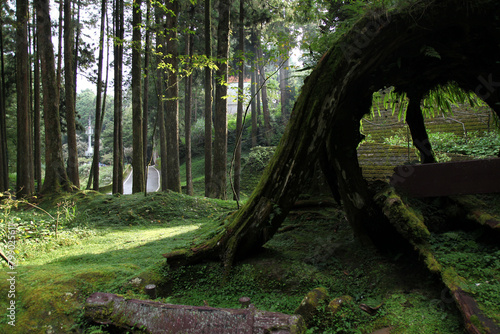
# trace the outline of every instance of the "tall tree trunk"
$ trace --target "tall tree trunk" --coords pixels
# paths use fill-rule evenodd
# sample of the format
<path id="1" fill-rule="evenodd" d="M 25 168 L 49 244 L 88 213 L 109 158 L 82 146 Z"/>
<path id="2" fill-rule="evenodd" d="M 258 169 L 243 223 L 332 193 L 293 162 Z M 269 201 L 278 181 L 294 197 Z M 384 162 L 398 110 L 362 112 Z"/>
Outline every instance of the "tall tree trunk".
<path id="1" fill-rule="evenodd" d="M 57 65 L 57 83 L 58 91 L 60 94 L 62 76 L 62 72 L 63 52 L 63 21 L 64 5 L 64 1 L 59 1 L 59 7 L 58 30 L 58 42 Z"/>
<path id="2" fill-rule="evenodd" d="M 147 9 L 146 12 L 145 35 L 144 60 L 144 77 L 143 100 L 143 151 L 145 168 L 144 171 L 144 181 L 147 186 L 148 168 L 148 140 L 147 136 L 148 132 L 148 110 L 149 80 L 149 76 L 150 42 L 150 28 L 151 2 L 150 0 L 146 0 Z"/>
<path id="3" fill-rule="evenodd" d="M 258 133 L 257 110 L 257 103 L 255 99 L 252 99 L 251 104 L 251 144 L 252 148 L 257 146 L 258 144 Z M 255 71 L 251 73 L 251 95 L 254 96 L 259 93 L 258 92 L 258 75 Z"/>
<path id="4" fill-rule="evenodd" d="M 100 138 L 102 126 L 101 127 L 102 119 L 101 115 L 102 101 L 102 95 L 103 85 L 102 76 L 104 56 L 104 37 L 105 33 L 107 2 L 106 0 L 102 0 L 101 13 L 101 20 L 99 44 L 98 68 L 97 77 L 96 102 L 95 109 L 94 142 L 93 160 L 92 165 L 91 172 L 87 186 L 88 190 L 92 182 L 92 187 L 95 191 L 99 191 L 99 172 L 100 150 Z"/>
<path id="5" fill-rule="evenodd" d="M 28 35 L 27 31 L 28 13 L 28 0 L 18 0 L 16 3 L 17 21 L 16 30 L 16 79 L 17 101 L 17 181 L 16 192 L 18 196 L 30 196 L 34 191 L 33 161 L 31 136 L 32 130 L 30 112 L 30 101 L 28 97 L 30 93 L 28 62 L 29 57 L 28 50 Z"/>
<path id="6" fill-rule="evenodd" d="M 260 41 L 260 36 L 258 33 L 256 40 L 256 44 L 258 63 L 258 75 L 259 79 L 258 82 L 261 87 L 262 101 L 262 110 L 264 121 L 264 128 L 265 134 L 264 134 L 266 145 L 270 146 L 272 135 L 273 135 L 271 125 L 270 119 L 270 115 L 267 90 L 266 77 L 263 56 L 262 47 Z"/>
<path id="7" fill-rule="evenodd" d="M 78 61 L 79 52 L 80 34 L 81 30 L 80 25 L 80 17 L 81 1 L 77 1 L 77 7 L 76 30 L 75 38 L 74 53 L 74 62 L 73 66 L 74 76 L 74 96 L 76 97 L 77 95 L 77 85 Z M 74 103 L 75 101 L 75 111 L 76 109 L 76 99 L 75 97 Z"/>
<path id="8" fill-rule="evenodd" d="M 132 7 L 133 14 L 132 19 L 133 34 L 132 35 L 132 94 L 133 150 L 133 159 L 132 163 L 133 171 L 133 180 L 132 193 L 143 192 L 145 188 L 144 171 L 143 136 L 143 118 L 141 100 L 141 82 L 142 76 L 141 65 L 141 30 L 140 28 L 142 20 L 141 4 L 141 0 L 134 0 Z"/>
<path id="9" fill-rule="evenodd" d="M 178 71 L 178 49 L 177 30 L 179 7 L 178 0 L 166 1 L 167 15 L 166 23 L 167 53 L 169 56 L 166 61 L 174 71 L 168 71 L 167 76 L 166 99 L 166 123 L 167 145 L 167 189 L 181 193 L 179 153 L 179 106 L 178 99 L 179 95 L 177 71 Z"/>
<path id="10" fill-rule="evenodd" d="M 230 14 L 231 0 L 219 0 L 219 21 L 217 33 L 217 39 L 218 43 L 217 48 L 218 69 L 216 72 L 217 83 L 216 88 L 215 107 L 215 120 L 214 127 L 215 131 L 214 146 L 214 156 L 212 182 L 213 187 L 212 191 L 215 198 L 226 199 L 227 195 L 226 185 L 227 179 L 227 105 L 226 97 L 227 95 L 228 64 L 227 64 L 229 48 Z"/>
<path id="11" fill-rule="evenodd" d="M 420 153 L 422 163 L 436 163 L 435 158 L 433 153 L 432 146 L 429 140 L 424 120 L 421 109 L 422 94 L 414 91 L 413 89 L 408 91 L 409 102 L 406 113 L 406 121 L 409 127 L 414 145 L 416 146 Z"/>
<path id="12" fill-rule="evenodd" d="M 234 200 L 239 201 L 240 195 L 241 162 L 241 135 L 243 131 L 243 103 L 245 99 L 244 88 L 245 49 L 244 45 L 245 41 L 244 28 L 244 0 L 240 0 L 239 32 L 240 54 L 240 68 L 238 80 L 238 97 L 237 112 L 236 133 L 236 137 L 234 163 L 234 173 L 233 192 Z"/>
<path id="13" fill-rule="evenodd" d="M 71 0 L 64 0 L 64 46 L 65 90 L 66 115 L 67 125 L 68 147 L 68 156 L 67 169 L 68 177 L 75 187 L 80 188 L 80 185 L 78 165 L 78 157 L 76 131 L 76 118 L 74 88 L 73 54 L 74 50 L 73 46 L 74 33 L 73 28 L 71 4 Z"/>
<path id="14" fill-rule="evenodd" d="M 279 72 L 280 98 L 281 96 L 281 113 L 283 125 L 287 123 L 290 116 L 289 107 L 289 102 L 290 98 L 289 89 L 288 75 L 289 69 L 289 60 L 288 49 L 286 49 L 280 58 L 282 59 L 282 65 Z"/>
<path id="15" fill-rule="evenodd" d="M 165 74 L 163 69 L 159 65 L 163 60 L 165 52 L 165 36 L 164 34 L 165 26 L 164 12 L 162 8 L 155 6 L 156 34 L 156 48 L 155 53 L 157 58 L 156 65 L 156 91 L 158 99 L 158 119 L 160 148 L 161 168 L 161 176 L 160 180 L 162 191 L 167 191 L 167 143 L 165 125 L 165 99 L 164 92 Z"/>
<path id="16" fill-rule="evenodd" d="M 41 119 L 40 96 L 40 69 L 39 52 L 38 39 L 36 33 L 36 9 L 33 7 L 33 39 L 34 61 L 34 71 L 33 94 L 33 102 L 34 106 L 33 113 L 33 135 L 34 157 L 34 175 L 36 186 L 36 191 L 40 193 L 42 185 L 42 174 L 41 151 Z"/>
<path id="17" fill-rule="evenodd" d="M 115 61 L 114 72 L 114 116 L 113 139 L 113 194 L 123 194 L 123 150 L 122 117 L 122 94 L 123 72 L 123 49 L 124 27 L 124 5 L 123 0 L 115 0 L 114 17 L 115 34 L 116 40 L 114 44 L 114 57 Z"/>
<path id="18" fill-rule="evenodd" d="M 4 57 L 3 34 L 3 25 L 2 10 L 0 10 L 0 77 L 1 75 L 0 82 L 0 192 L 9 190 L 8 165 L 8 150 L 7 146 L 6 123 L 5 82 Z"/>
<path id="19" fill-rule="evenodd" d="M 209 65 L 205 67 L 205 79 L 204 83 L 205 93 L 205 109 L 204 113 L 205 125 L 204 151 L 205 157 L 205 196 L 207 197 L 211 195 L 212 163 L 212 91 L 212 70 Z M 211 15 L 212 5 L 211 0 L 205 0 L 205 18 L 204 22 L 205 28 L 205 55 L 211 62 L 212 58 L 212 46 L 211 41 L 212 35 L 211 31 L 212 25 Z"/>
<path id="20" fill-rule="evenodd" d="M 185 77 L 185 135 L 186 157 L 186 193 L 191 196 L 194 194 L 192 174 L 192 161 L 191 138 L 191 132 L 192 110 L 191 104 L 192 100 L 192 87 L 193 79 L 192 74 Z M 191 34 L 189 31 L 186 35 L 186 55 L 189 55 L 190 58 L 188 67 L 192 64 L 191 58 L 193 54 L 192 39 Z"/>
<path id="21" fill-rule="evenodd" d="M 58 192 L 62 190 L 70 190 L 70 183 L 64 165 L 62 150 L 61 130 L 60 126 L 59 103 L 59 95 L 57 89 L 57 83 L 55 67 L 55 61 L 53 46 L 51 39 L 51 25 L 48 0 L 37 0 L 35 3 L 37 10 L 37 31 L 40 50 L 41 68 L 41 72 L 43 79 L 43 97 L 45 132 L 45 161 L 46 169 L 44 185 L 43 184 L 42 193 Z"/>

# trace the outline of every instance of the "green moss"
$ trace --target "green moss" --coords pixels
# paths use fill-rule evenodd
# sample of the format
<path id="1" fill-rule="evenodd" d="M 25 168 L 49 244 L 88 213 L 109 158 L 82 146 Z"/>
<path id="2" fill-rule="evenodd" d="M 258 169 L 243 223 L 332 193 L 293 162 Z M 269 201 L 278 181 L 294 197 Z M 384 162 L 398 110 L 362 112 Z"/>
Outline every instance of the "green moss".
<path id="1" fill-rule="evenodd" d="M 478 329 L 481 334 L 486 334 L 491 333 L 490 329 L 483 324 L 476 315 L 472 315 L 470 318 L 471 323 Z"/>
<path id="2" fill-rule="evenodd" d="M 383 209 L 384 214 L 388 217 L 390 221 L 401 234 L 408 240 L 418 243 L 422 242 L 428 239 L 430 235 L 430 233 L 424 222 L 423 216 L 415 211 L 414 209 L 406 205 L 401 198 L 392 187 L 388 187 L 383 191 L 377 194 L 374 198 L 375 200 Z"/>

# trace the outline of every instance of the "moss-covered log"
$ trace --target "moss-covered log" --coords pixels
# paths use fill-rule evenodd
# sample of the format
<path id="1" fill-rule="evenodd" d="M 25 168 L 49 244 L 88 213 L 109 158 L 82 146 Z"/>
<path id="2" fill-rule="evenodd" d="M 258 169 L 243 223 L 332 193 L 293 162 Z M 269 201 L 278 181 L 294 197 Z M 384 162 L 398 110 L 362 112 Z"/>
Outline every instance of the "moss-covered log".
<path id="1" fill-rule="evenodd" d="M 260 311 L 253 307 L 242 309 L 229 309 L 175 305 L 145 300 L 126 299 L 111 293 L 93 293 L 86 301 L 85 310 L 85 316 L 95 322 L 101 324 L 112 325 L 118 328 L 123 332 L 142 333 L 216 333 L 223 334 L 266 333 L 301 334 L 307 331 L 302 317 L 298 315 L 288 315 L 280 313 Z"/>
<path id="2" fill-rule="evenodd" d="M 406 205 L 403 200 L 396 192 L 393 188 L 388 186 L 375 195 L 375 201 L 379 205 L 390 222 L 397 230 L 414 248 L 419 254 L 424 261 L 428 269 L 433 273 L 439 275 L 446 286 L 450 291 L 451 296 L 462 314 L 467 331 L 472 334 L 489 333 L 500 333 L 500 328 L 481 311 L 474 297 L 462 289 L 463 280 L 452 267 L 448 267 L 441 265 L 435 257 L 427 240 L 430 235 L 429 231 L 424 223 L 424 219 L 411 208 Z"/>
<path id="3" fill-rule="evenodd" d="M 331 167 L 322 169 L 335 174 L 326 176 L 332 189 L 338 189 L 348 218 L 358 235 L 376 239 L 384 235 L 376 224 L 385 224 L 381 210 L 376 206 L 361 173 L 356 154 L 356 149 L 362 137 L 359 132 L 359 120 L 369 112 L 373 92 L 394 85 L 400 92 L 409 87 L 417 90 L 414 95 L 422 96 L 437 85 L 453 81 L 463 88 L 477 92 L 479 96 L 492 106 L 500 100 L 500 85 L 495 80 L 500 80 L 500 63 L 497 58 L 500 50 L 500 36 L 496 29 L 500 24 L 500 2 L 491 0 L 471 1 L 448 0 L 438 1 L 406 1 L 404 6 L 396 10 L 374 9 L 357 22 L 350 31 L 338 39 L 306 80 L 294 107 L 291 118 L 277 150 L 251 197 L 241 209 L 226 219 L 224 231 L 212 239 L 193 248 L 166 255 L 170 264 L 186 264 L 208 258 L 220 258 L 229 266 L 235 257 L 251 255 L 270 239 L 278 229 L 300 194 L 302 189 L 309 181 L 319 157 L 326 152 L 327 156 L 322 163 Z M 496 113 L 500 115 L 500 108 L 495 108 Z"/>

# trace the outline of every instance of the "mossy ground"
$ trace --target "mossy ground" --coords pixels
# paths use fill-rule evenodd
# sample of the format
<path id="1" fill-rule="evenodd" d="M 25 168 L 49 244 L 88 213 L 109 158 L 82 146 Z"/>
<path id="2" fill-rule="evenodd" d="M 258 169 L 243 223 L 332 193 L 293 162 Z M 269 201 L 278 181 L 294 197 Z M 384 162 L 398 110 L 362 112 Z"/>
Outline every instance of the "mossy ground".
<path id="1" fill-rule="evenodd" d="M 216 201 L 168 193 L 165 194 L 118 196 L 87 194 L 77 204 L 78 215 L 72 225 L 84 225 L 95 232 L 70 245 L 60 245 L 34 253 L 20 246 L 24 259 L 16 270 L 16 328 L 10 326 L 4 314 L 0 321 L 1 331 L 11 333 L 40 333 L 99 332 L 82 318 L 84 300 L 92 293 L 98 291 L 117 293 L 133 298 L 146 298 L 143 291 L 144 284 L 155 283 L 160 286 L 161 296 L 159 300 L 172 303 L 224 307 L 239 307 L 238 297 L 249 296 L 256 307 L 265 310 L 293 313 L 307 292 L 321 285 L 328 289 L 331 299 L 348 294 L 354 301 L 333 319 L 318 319 L 311 327 L 310 332 L 368 333 L 376 329 L 390 326 L 400 332 L 431 333 L 461 333 L 461 319 L 452 305 L 442 304 L 440 283 L 422 267 L 416 266 L 417 260 L 406 254 L 383 255 L 356 242 L 339 208 L 307 209 L 292 212 L 281 230 L 265 247 L 261 253 L 237 264 L 227 278 L 219 263 L 208 263 L 170 271 L 165 265 L 161 254 L 196 243 L 197 239 L 206 238 L 220 228 L 220 217 L 234 209 L 234 202 Z M 372 306 L 383 305 L 374 317 L 358 309 L 361 302 Z M 7 280 L 1 279 L 0 284 L 2 291 L 7 290 Z M 6 308 L 7 297 L 1 296 L 1 308 Z"/>
<path id="2" fill-rule="evenodd" d="M 238 308 L 240 296 L 248 296 L 257 308 L 270 311 L 293 313 L 307 293 L 318 286 L 328 290 L 330 300 L 348 295 L 353 299 L 332 317 L 323 312 L 310 323 L 309 333 L 370 333 L 381 328 L 392 327 L 392 333 L 464 333 L 462 319 L 438 277 L 431 274 L 412 252 L 381 253 L 372 248 L 361 244 L 355 239 L 340 207 L 308 208 L 292 211 L 279 231 L 261 252 L 237 263 L 227 277 L 220 263 L 206 263 L 172 270 L 166 267 L 162 254 L 192 245 L 217 233 L 225 216 L 236 209 L 236 202 L 212 200 L 170 193 L 143 195 L 114 196 L 87 192 L 60 198 L 47 199 L 39 205 L 54 215 L 59 202 L 75 202 L 75 214 L 63 227 L 57 239 L 53 236 L 37 241 L 27 239 L 16 244 L 21 261 L 16 269 L 16 327 L 9 326 L 6 312 L 0 313 L 0 333 L 107 333 L 109 329 L 89 323 L 83 316 L 84 300 L 95 291 L 116 293 L 132 298 L 145 298 L 144 285 L 151 283 L 159 285 L 159 301 L 180 304 Z M 3 214 L 2 219 L 38 220 L 45 215 L 30 207 L 23 207 L 19 210 Z M 4 266 L 0 280 L 0 291 L 8 291 L 7 270 Z M 370 315 L 359 308 L 361 304 L 379 308 L 375 315 Z M 5 310 L 9 301 L 6 293 L 1 293 L 0 308 Z M 493 302 L 492 295 L 486 292 L 483 305 Z M 495 263 L 495 259 L 483 259 Z"/>

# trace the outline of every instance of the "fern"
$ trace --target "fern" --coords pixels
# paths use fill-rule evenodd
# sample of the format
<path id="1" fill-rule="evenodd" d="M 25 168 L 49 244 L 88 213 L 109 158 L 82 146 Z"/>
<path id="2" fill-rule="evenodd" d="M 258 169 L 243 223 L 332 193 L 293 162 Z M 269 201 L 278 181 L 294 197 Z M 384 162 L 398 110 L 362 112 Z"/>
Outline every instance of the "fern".
<path id="1" fill-rule="evenodd" d="M 440 114 L 453 114 L 453 107 L 456 106 L 470 105 L 472 107 L 485 106 L 485 103 L 480 100 L 473 92 L 468 92 L 463 90 L 455 82 L 451 82 L 445 85 L 438 85 L 427 93 L 422 101 L 422 112 L 425 117 L 434 117 Z M 373 115 L 376 111 L 380 114 L 380 104 L 387 110 L 392 110 L 393 115 L 398 111 L 398 119 L 400 120 L 405 118 L 409 101 L 405 92 L 399 92 L 395 91 L 394 86 L 390 88 L 378 91 L 373 94 L 373 101 L 371 111 Z"/>

